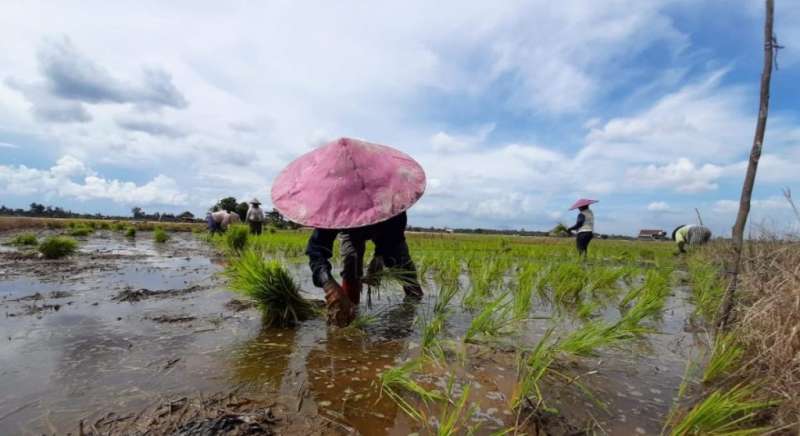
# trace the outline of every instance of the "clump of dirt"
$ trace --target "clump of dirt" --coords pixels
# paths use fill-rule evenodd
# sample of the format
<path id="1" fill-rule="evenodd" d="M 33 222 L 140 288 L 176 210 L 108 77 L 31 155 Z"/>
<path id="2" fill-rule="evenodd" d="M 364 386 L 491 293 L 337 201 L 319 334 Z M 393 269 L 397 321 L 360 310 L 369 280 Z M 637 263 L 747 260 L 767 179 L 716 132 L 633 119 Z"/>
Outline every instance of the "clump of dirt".
<path id="1" fill-rule="evenodd" d="M 256 303 L 252 301 L 242 300 L 233 298 L 225 304 L 225 308 L 231 311 L 235 312 L 239 312 L 250 309 L 256 307 Z"/>
<path id="2" fill-rule="evenodd" d="M 35 315 L 43 312 L 50 311 L 56 311 L 60 310 L 61 306 L 60 304 L 45 304 L 39 305 L 33 304 L 31 305 L 25 305 L 24 307 L 25 311 L 20 314 L 25 315 Z"/>
<path id="3" fill-rule="evenodd" d="M 203 287 L 198 285 L 194 285 L 189 287 L 181 289 L 176 289 L 155 291 L 144 288 L 136 290 L 130 289 L 126 289 L 118 293 L 112 300 L 119 302 L 136 302 L 153 297 L 171 297 L 183 295 L 199 291 L 203 289 Z"/>
<path id="4" fill-rule="evenodd" d="M 178 323 L 194 321 L 197 318 L 193 316 L 183 315 L 161 315 L 154 317 L 147 317 L 145 318 L 158 323 Z"/>
<path id="5" fill-rule="evenodd" d="M 271 435 L 282 421 L 285 413 L 276 403 L 258 401 L 231 395 L 219 395 L 203 399 L 190 399 L 185 397 L 156 405 L 135 415 L 121 416 L 111 413 L 89 425 L 81 422 L 79 431 L 81 435 L 148 435 L 166 434 L 183 436 L 221 434 L 234 436 L 243 435 Z"/>

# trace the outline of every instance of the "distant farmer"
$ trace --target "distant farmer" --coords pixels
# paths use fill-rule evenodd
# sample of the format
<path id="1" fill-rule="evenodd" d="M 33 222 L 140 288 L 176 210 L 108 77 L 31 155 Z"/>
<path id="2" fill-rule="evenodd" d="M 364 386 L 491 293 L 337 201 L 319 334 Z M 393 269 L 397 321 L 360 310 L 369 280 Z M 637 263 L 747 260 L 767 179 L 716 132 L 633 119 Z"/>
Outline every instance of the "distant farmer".
<path id="1" fill-rule="evenodd" d="M 250 201 L 250 206 L 246 214 L 246 220 L 249 224 L 250 228 L 250 233 L 254 235 L 261 235 L 264 218 L 264 213 L 260 206 L 260 201 L 256 198 Z"/>
<path id="2" fill-rule="evenodd" d="M 703 245 L 709 241 L 712 235 L 710 229 L 701 225 L 682 225 L 676 228 L 672 233 L 672 238 L 676 243 L 680 254 L 681 253 L 686 253 L 686 246 L 687 244 L 691 246 Z"/>
<path id="3" fill-rule="evenodd" d="M 227 229 L 229 225 L 241 222 L 237 213 L 233 212 L 228 212 L 224 210 L 214 212 L 209 212 L 206 217 L 209 231 L 212 235 L 216 233 L 224 233 Z"/>
<path id="4" fill-rule="evenodd" d="M 577 231 L 576 240 L 576 245 L 579 255 L 586 257 L 589 244 L 593 237 L 594 221 L 593 212 L 589 209 L 589 205 L 597 202 L 596 200 L 584 199 L 579 199 L 573 204 L 569 210 L 573 210 L 577 208 L 579 211 L 575 225 L 567 229 L 571 233 Z"/>
<path id="5" fill-rule="evenodd" d="M 425 174 L 420 165 L 409 156 L 390 147 L 347 138 L 341 138 L 303 155 L 288 165 L 274 181 L 271 194 L 274 206 L 290 220 L 314 228 L 306 249 L 315 285 L 324 289 L 329 322 L 341 326 L 349 324 L 355 316 L 355 308 L 359 304 L 363 278 L 365 245 L 368 240 L 375 244 L 375 257 L 370 264 L 376 271 L 383 266 L 404 271 L 404 292 L 408 298 L 419 299 L 423 295 L 404 235 L 407 222 L 406 211 L 422 196 L 425 186 Z M 340 250 L 343 264 L 341 285 L 333 278 L 330 260 L 337 235 L 341 242 Z"/>

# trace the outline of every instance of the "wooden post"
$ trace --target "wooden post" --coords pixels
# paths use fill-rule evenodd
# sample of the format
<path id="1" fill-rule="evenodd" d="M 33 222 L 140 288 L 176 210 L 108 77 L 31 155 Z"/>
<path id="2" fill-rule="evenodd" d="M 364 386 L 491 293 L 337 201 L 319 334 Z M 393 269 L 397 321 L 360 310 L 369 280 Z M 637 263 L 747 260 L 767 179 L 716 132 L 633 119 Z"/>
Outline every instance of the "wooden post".
<path id="1" fill-rule="evenodd" d="M 769 100 L 770 83 L 774 52 L 777 48 L 777 42 L 774 36 L 773 29 L 774 0 L 765 0 L 766 12 L 764 30 L 764 57 L 760 93 L 760 106 L 753 144 L 742 189 L 738 213 L 732 232 L 734 255 L 733 263 L 729 271 L 730 280 L 721 305 L 717 325 L 719 332 L 727 329 L 734 304 L 743 247 L 743 236 L 749 212 L 752 193 L 759 161 L 762 149 L 767 120 Z"/>

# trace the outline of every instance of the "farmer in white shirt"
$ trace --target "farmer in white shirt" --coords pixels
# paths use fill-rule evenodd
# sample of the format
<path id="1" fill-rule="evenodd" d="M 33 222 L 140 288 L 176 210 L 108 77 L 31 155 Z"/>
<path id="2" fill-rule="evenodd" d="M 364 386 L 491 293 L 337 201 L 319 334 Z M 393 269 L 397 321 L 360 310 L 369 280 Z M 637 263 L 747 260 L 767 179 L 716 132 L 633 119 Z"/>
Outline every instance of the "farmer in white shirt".
<path id="1" fill-rule="evenodd" d="M 246 222 L 249 223 L 250 229 L 250 233 L 254 235 L 259 235 L 262 233 L 262 229 L 264 218 L 264 213 L 260 206 L 260 201 L 256 198 L 250 201 L 250 206 L 247 212 L 246 217 Z"/>

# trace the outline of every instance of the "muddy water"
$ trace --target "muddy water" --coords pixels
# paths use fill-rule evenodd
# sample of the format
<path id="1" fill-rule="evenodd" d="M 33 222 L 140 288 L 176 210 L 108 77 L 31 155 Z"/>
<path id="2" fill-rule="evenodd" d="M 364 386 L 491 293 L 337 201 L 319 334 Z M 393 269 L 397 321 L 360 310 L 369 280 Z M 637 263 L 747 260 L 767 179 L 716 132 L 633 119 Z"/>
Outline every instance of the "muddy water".
<path id="1" fill-rule="evenodd" d="M 302 416 L 322 417 L 335 430 L 372 435 L 405 434 L 424 431 L 381 394 L 376 378 L 381 372 L 418 353 L 418 329 L 414 321 L 432 300 L 430 294 L 422 304 L 405 304 L 397 293 L 386 292 L 361 309 L 378 317 L 365 331 L 329 330 L 321 320 L 310 321 L 293 330 L 263 328 L 254 309 L 240 311 L 226 304 L 233 298 L 218 275 L 223 261 L 191 234 L 177 234 L 164 246 L 155 245 L 149 233 L 140 233 L 135 241 L 105 231 L 81 240 L 80 254 L 67 261 L 46 261 L 19 256 L 4 247 L 0 277 L 0 387 L 0 434 L 33 434 L 74 432 L 80 421 L 91 422 L 112 411 L 120 415 L 134 413 L 165 398 L 239 390 L 267 393 Z M 604 404 L 600 406 L 574 388 L 552 389 L 549 405 L 583 428 L 590 422 L 611 434 L 657 434 L 679 386 L 688 354 L 696 352 L 699 339 L 683 331 L 689 309 L 683 289 L 676 289 L 657 327 L 661 333 L 650 336 L 633 350 L 618 351 L 571 363 L 570 371 Z M 482 435 L 510 425 L 517 419 L 508 406 L 517 379 L 514 353 L 460 345 L 468 359 L 449 368 L 427 367 L 421 383 L 444 390 L 452 374 L 457 376 L 456 391 L 471 385 L 470 403 Z M 519 332 L 517 340 L 533 344 L 549 325 L 546 320 L 533 320 Z M 447 337 L 462 337 L 471 315 L 460 311 L 449 319 Z M 303 265 L 294 265 L 292 270 L 312 296 L 321 299 Z M 145 289 L 156 294 L 134 302 L 114 300 L 120 293 Z M 542 306 L 540 317 L 552 315 Z M 435 418 L 440 412 L 434 407 L 430 412 Z"/>

